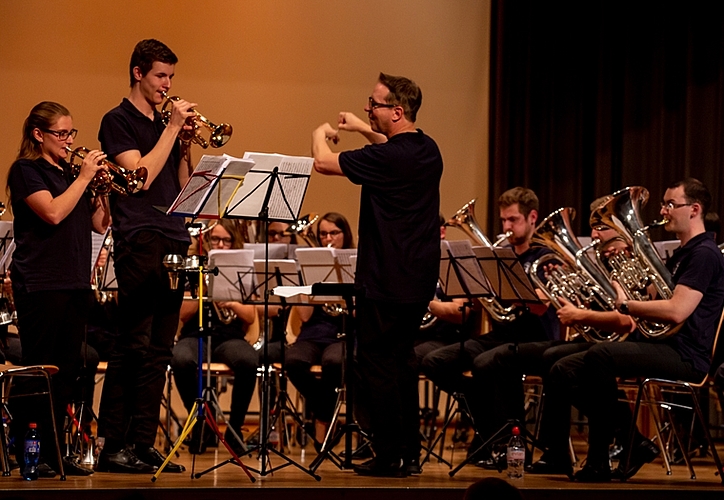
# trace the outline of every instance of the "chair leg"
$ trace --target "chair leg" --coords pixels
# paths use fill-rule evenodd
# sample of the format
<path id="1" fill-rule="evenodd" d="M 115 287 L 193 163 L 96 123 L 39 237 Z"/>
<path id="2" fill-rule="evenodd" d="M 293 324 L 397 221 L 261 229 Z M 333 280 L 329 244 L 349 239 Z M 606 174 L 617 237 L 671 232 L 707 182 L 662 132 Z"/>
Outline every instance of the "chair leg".
<path id="1" fill-rule="evenodd" d="M 53 436 L 55 444 L 60 476 L 60 481 L 65 481 L 66 479 L 58 436 L 58 432 L 55 419 L 55 411 L 53 403 L 51 379 L 47 371 L 42 370 L 41 372 L 45 379 L 47 384 L 52 426 L 53 432 Z"/>
<path id="2" fill-rule="evenodd" d="M 717 469 L 717 473 L 724 485 L 724 472 L 722 469 L 722 464 L 719 456 L 711 436 L 708 423 L 705 419 L 697 398 L 692 390 L 692 396 L 695 409 L 697 415 L 704 430 L 705 436 L 715 462 Z"/>

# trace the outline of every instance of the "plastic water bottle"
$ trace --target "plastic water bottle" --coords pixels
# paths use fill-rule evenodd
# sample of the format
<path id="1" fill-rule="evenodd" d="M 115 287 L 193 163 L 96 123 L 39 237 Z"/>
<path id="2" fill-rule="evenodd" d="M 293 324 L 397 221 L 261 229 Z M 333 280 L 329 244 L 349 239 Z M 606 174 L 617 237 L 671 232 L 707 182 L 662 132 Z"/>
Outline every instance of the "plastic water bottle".
<path id="1" fill-rule="evenodd" d="M 506 453 L 507 461 L 507 474 L 509 479 L 514 480 L 522 480 L 524 475 L 524 465 L 526 449 L 523 440 L 520 435 L 520 430 L 517 426 L 512 429 L 512 436 L 508 444 Z"/>
<path id="2" fill-rule="evenodd" d="M 38 480 L 38 475 L 37 466 L 38 466 L 40 450 L 40 442 L 37 430 L 37 423 L 29 423 L 29 429 L 25 437 L 24 446 L 24 465 L 22 473 L 24 479 L 29 480 Z"/>

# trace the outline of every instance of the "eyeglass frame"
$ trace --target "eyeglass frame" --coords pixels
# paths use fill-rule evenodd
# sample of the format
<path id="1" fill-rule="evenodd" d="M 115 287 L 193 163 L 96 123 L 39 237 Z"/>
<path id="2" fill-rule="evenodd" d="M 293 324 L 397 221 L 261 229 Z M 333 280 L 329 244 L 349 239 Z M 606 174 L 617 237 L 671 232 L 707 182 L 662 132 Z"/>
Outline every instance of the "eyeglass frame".
<path id="1" fill-rule="evenodd" d="M 215 245 L 221 242 L 225 245 L 232 245 L 234 241 L 235 240 L 231 237 L 228 238 L 215 236 L 209 236 L 209 239 L 208 237 L 210 243 Z"/>
<path id="2" fill-rule="evenodd" d="M 669 201 L 667 202 L 664 201 L 660 202 L 661 209 L 665 209 L 669 211 L 680 208 L 686 206 L 690 206 L 694 204 L 695 203 L 674 203 L 673 201 Z"/>
<path id="3" fill-rule="evenodd" d="M 343 234 L 345 232 L 339 229 L 334 229 L 336 230 L 328 231 L 319 231 L 318 234 L 320 239 L 327 237 L 331 237 L 333 238 Z"/>
<path id="4" fill-rule="evenodd" d="M 40 129 L 43 132 L 49 133 L 57 137 L 58 140 L 61 141 L 67 140 L 70 136 L 73 140 L 77 136 L 78 130 L 76 129 L 71 129 L 70 131 L 62 130 Z"/>
<path id="5" fill-rule="evenodd" d="M 400 105 L 398 104 L 381 103 L 376 101 L 375 101 L 372 96 L 368 96 L 368 107 L 371 111 L 372 110 L 379 108 L 387 108 L 391 109 L 396 107 Z"/>

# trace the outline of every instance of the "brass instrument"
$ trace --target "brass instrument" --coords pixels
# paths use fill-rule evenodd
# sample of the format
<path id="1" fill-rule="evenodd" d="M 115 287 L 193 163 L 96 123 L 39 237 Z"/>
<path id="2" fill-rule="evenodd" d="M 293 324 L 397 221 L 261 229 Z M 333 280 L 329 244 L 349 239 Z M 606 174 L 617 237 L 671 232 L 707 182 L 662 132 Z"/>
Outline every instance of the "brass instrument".
<path id="1" fill-rule="evenodd" d="M 321 247 L 321 245 L 312 229 L 313 224 L 319 219 L 319 215 L 315 213 L 311 213 L 303 216 L 295 222 L 291 224 L 285 232 L 285 236 L 296 235 L 306 242 L 311 247 Z"/>
<path id="2" fill-rule="evenodd" d="M 544 219 L 535 230 L 532 241 L 543 245 L 554 251 L 536 260 L 530 267 L 529 276 L 534 285 L 547 296 L 556 309 L 563 307 L 561 296 L 581 308 L 590 309 L 595 305 L 599 310 L 606 311 L 615 310 L 616 292 L 603 269 L 588 254 L 588 249 L 600 246 L 601 241 L 595 238 L 590 245 L 582 246 L 572 230 L 570 222 L 575 216 L 575 210 L 571 208 L 560 208 Z M 604 332 L 586 325 L 574 325 L 573 330 L 590 342 L 614 341 L 623 339 L 619 334 Z M 545 283 L 538 275 L 538 269 L 550 261 L 556 261 L 560 264 L 547 272 Z"/>
<path id="3" fill-rule="evenodd" d="M 188 143 L 194 142 L 205 149 L 209 147 L 218 148 L 226 144 L 232 135 L 233 129 L 230 124 L 222 123 L 218 125 L 211 122 L 197 111 L 194 108 L 188 109 L 196 115 L 186 122 L 192 126 L 192 130 L 182 130 L 179 135 L 179 139 L 183 142 Z M 167 92 L 162 92 L 165 99 L 161 113 L 164 124 L 168 125 L 172 112 L 173 102 L 180 100 L 180 96 L 168 96 Z M 201 133 L 202 127 L 207 129 L 210 133 L 208 140 L 203 137 Z"/>
<path id="4" fill-rule="evenodd" d="M 646 288 L 653 284 L 660 298 L 669 299 L 673 294 L 674 285 L 669 271 L 665 266 L 648 235 L 648 229 L 668 223 L 666 219 L 643 227 L 640 217 L 640 208 L 648 201 L 649 194 L 646 188 L 639 186 L 625 187 L 614 193 L 593 211 L 590 218 L 591 227 L 596 228 L 602 227 L 614 229 L 631 249 L 631 256 L 627 258 L 623 254 L 608 260 L 612 268 L 610 278 L 619 282 L 628 298 L 639 301 L 650 300 Z M 653 338 L 669 336 L 677 332 L 681 325 L 664 324 L 646 320 L 637 320 L 638 328 L 645 336 Z"/>
<path id="5" fill-rule="evenodd" d="M 107 160 L 102 160 L 100 164 L 106 166 L 109 170 L 99 170 L 89 184 L 89 189 L 95 194 L 108 194 L 112 191 L 122 195 L 128 195 L 137 193 L 142 189 L 146 181 L 148 174 L 146 167 L 141 166 L 134 170 L 129 170 Z M 71 175 L 76 179 L 80 173 L 82 161 L 90 151 L 84 147 L 79 147 L 74 150 L 66 146 L 65 148 L 70 154 L 69 162 L 71 169 Z"/>
<path id="6" fill-rule="evenodd" d="M 493 248 L 513 234 L 508 233 L 494 244 L 485 236 L 475 218 L 474 210 L 476 198 L 467 203 L 459 210 L 445 223 L 445 227 L 457 227 L 467 234 L 473 241 L 483 246 Z M 519 308 L 516 306 L 504 306 L 497 297 L 492 298 L 481 298 L 481 302 L 490 315 L 495 321 L 502 322 L 509 322 L 515 320 L 519 314 Z"/>

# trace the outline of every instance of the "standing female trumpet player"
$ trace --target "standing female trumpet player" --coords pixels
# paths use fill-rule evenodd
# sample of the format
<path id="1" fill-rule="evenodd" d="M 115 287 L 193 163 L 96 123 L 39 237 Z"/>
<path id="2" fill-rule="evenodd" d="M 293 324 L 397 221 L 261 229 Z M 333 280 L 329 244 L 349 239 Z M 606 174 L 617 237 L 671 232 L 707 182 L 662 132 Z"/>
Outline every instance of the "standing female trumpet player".
<path id="1" fill-rule="evenodd" d="M 52 102 L 41 102 L 32 109 L 23 126 L 23 134 L 17 159 L 10 168 L 7 181 L 14 218 L 15 249 L 11 266 L 12 282 L 24 365 L 57 365 L 60 370 L 52 379 L 56 429 L 62 433 L 65 407 L 71 402 L 73 386 L 81 366 L 80 359 L 81 347 L 92 297 L 91 286 L 91 230 L 104 233 L 110 222 L 105 205 L 99 197 L 92 198 L 86 188 L 99 170 L 106 155 L 97 150 L 89 152 L 84 159 L 77 178 L 73 179 L 66 159 L 67 151 L 77 133 L 69 111 L 62 105 Z M 29 422 L 37 422 L 44 444 L 41 450 L 41 475 L 52 476 L 58 464 L 51 437 L 52 422 L 45 405 L 30 398 L 19 398 L 12 408 L 14 418 L 12 429 L 16 443 L 21 443 Z M 82 468 L 77 463 L 64 459 L 64 469 L 67 474 L 88 475 L 92 470 Z M 23 447 L 16 446 L 18 462 L 22 463 Z M 29 384 L 24 386 L 26 390 L 32 389 Z"/>

